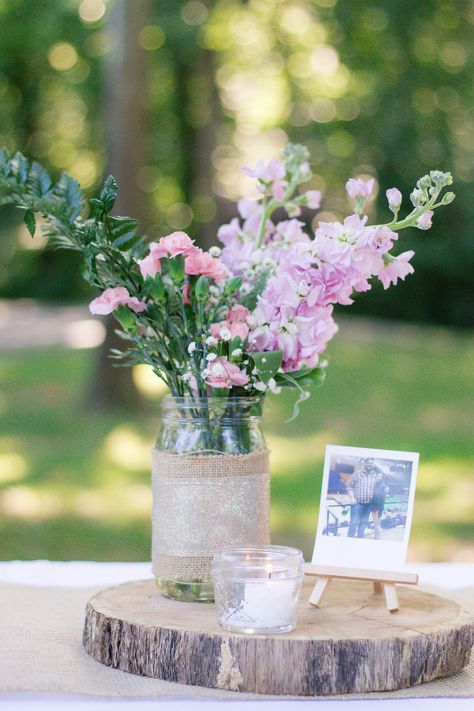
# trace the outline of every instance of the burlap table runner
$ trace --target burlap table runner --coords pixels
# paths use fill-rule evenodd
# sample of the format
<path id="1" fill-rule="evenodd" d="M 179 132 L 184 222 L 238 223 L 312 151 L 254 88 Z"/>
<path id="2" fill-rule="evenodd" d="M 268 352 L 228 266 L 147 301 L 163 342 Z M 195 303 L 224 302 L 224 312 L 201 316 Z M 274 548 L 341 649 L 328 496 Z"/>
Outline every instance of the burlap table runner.
<path id="1" fill-rule="evenodd" d="M 194 687 L 136 676 L 101 665 L 86 654 L 81 644 L 85 603 L 98 589 L 48 587 L 42 588 L 1 583 L 0 588 L 0 692 L 12 691 L 80 693 L 94 696 L 127 697 L 193 696 L 226 699 L 295 698 L 291 697 L 275 697 Z M 474 658 L 469 666 L 460 674 L 399 691 L 323 698 L 356 698 L 467 697 L 474 696 Z M 454 591 L 450 597 L 474 613 L 474 588 Z M 447 595 L 445 591 L 429 588 L 430 592 Z"/>
<path id="2" fill-rule="evenodd" d="M 152 449 L 152 486 L 153 498 L 152 521 L 152 567 L 155 577 L 175 580 L 212 579 L 212 553 L 217 549 L 232 546 L 269 543 L 269 507 L 270 497 L 269 454 L 268 450 L 239 455 L 179 455 L 166 453 Z"/>

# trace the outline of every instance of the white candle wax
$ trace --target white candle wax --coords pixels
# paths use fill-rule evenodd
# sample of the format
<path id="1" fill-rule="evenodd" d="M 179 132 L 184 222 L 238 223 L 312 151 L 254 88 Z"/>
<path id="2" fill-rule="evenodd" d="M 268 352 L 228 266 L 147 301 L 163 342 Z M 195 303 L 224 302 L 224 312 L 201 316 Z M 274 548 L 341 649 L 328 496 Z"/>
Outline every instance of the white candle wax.
<path id="1" fill-rule="evenodd" d="M 291 579 L 281 579 L 274 581 L 263 579 L 253 580 L 247 580 L 244 584 L 244 593 L 242 603 L 239 607 L 229 611 L 228 620 L 234 627 L 260 629 L 268 629 L 288 626 L 291 621 L 295 600 L 295 581 Z"/>

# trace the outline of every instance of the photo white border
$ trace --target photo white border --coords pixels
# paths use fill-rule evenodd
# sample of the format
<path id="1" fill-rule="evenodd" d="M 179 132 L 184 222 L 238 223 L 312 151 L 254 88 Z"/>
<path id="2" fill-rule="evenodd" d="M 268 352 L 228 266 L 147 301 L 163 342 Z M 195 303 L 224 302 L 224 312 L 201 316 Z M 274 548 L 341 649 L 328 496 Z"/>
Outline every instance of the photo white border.
<path id="1" fill-rule="evenodd" d="M 412 522 L 416 483 L 419 459 L 419 453 L 412 452 L 337 445 L 326 445 L 325 456 L 317 530 L 312 559 L 312 564 L 356 568 L 386 570 L 397 570 L 405 566 L 407 552 Z M 331 460 L 333 456 L 338 454 L 345 456 L 366 457 L 411 461 L 412 467 L 409 496 L 407 504 L 407 514 L 403 541 L 387 541 L 351 538 L 324 535 L 326 502 Z"/>

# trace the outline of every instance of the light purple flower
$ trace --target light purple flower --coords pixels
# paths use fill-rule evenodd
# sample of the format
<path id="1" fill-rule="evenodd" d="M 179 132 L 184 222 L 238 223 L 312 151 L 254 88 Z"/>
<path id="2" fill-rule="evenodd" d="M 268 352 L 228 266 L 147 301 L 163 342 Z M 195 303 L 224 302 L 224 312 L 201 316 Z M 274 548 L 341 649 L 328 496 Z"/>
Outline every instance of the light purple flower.
<path id="1" fill-rule="evenodd" d="M 219 238 L 225 245 L 220 258 L 233 274 L 243 274 L 245 288 L 257 288 L 262 276 L 266 279 L 265 286 L 258 298 L 256 307 L 246 321 L 249 328 L 248 347 L 250 351 L 270 351 L 281 349 L 283 353 L 282 368 L 286 373 L 305 367 L 314 367 L 337 329 L 332 315 L 335 304 L 350 305 L 353 301 L 353 294 L 371 289 L 373 277 L 378 278 L 386 288 L 414 270 L 409 261 L 413 253 L 407 252 L 394 259 L 389 253 L 398 237 L 387 225 L 368 226 L 368 217 L 356 213 L 345 218 L 343 222 L 320 222 L 312 241 L 306 233 L 302 222 L 297 219 L 285 220 L 275 225 L 268 219 L 261 247 L 256 247 L 262 212 L 262 202 L 241 200 L 238 207 L 243 221 L 233 220 L 219 230 Z M 262 183 L 269 179 L 268 195 L 273 188 L 278 198 L 282 181 L 282 172 L 276 161 L 267 165 L 261 161 L 251 173 Z M 351 197 L 366 199 L 373 194 L 375 179 L 368 180 L 354 179 L 347 182 L 347 189 Z M 307 204 L 314 208 L 319 204 L 320 191 L 309 191 L 306 195 Z M 400 193 L 393 187 L 387 197 L 393 201 L 398 199 Z M 290 217 L 293 207 L 299 209 L 298 205 L 289 203 L 286 208 Z M 356 203 L 356 210 L 360 210 L 360 203 Z"/>
<path id="2" fill-rule="evenodd" d="M 432 224 L 432 217 L 434 213 L 430 210 L 421 215 L 416 221 L 415 226 L 422 230 L 427 230 L 431 228 Z"/>
<path id="3" fill-rule="evenodd" d="M 295 219 L 291 219 L 280 222 L 276 226 L 276 235 L 284 238 L 287 242 L 292 243 L 301 241 L 308 242 L 310 237 L 303 231 L 304 223 Z"/>
<path id="4" fill-rule="evenodd" d="M 275 199 L 279 201 L 283 201 L 285 196 L 285 191 L 288 186 L 287 181 L 282 180 L 278 180 L 273 183 L 271 190 L 272 194 Z"/>
<path id="5" fill-rule="evenodd" d="M 400 191 L 396 188 L 391 188 L 386 191 L 386 195 L 390 209 L 395 212 L 398 212 L 402 202 L 402 195 Z"/>
<path id="6" fill-rule="evenodd" d="M 231 243 L 239 237 L 240 233 L 240 226 L 238 218 L 233 218 L 230 223 L 222 225 L 218 230 L 217 235 L 220 242 L 226 245 Z"/>
<path id="7" fill-rule="evenodd" d="M 376 179 L 372 178 L 367 181 L 366 182 L 359 178 L 355 179 L 349 179 L 346 183 L 346 190 L 349 196 L 353 199 L 359 198 L 367 199 L 372 196 L 375 184 L 375 180 Z"/>
<path id="8" fill-rule="evenodd" d="M 385 263 L 378 276 L 384 287 L 385 290 L 392 284 L 396 284 L 399 278 L 400 279 L 404 280 L 407 275 L 414 272 L 414 267 L 408 262 L 414 255 L 414 251 L 410 250 L 405 252 Z"/>
<path id="9" fill-rule="evenodd" d="M 261 214 L 261 206 L 258 200 L 246 199 L 238 200 L 237 207 L 239 214 L 244 220 L 257 213 Z"/>
<path id="10" fill-rule="evenodd" d="M 385 225 L 367 226 L 367 217 L 355 214 L 347 217 L 344 222 L 320 223 L 313 241 L 297 239 L 302 231 L 302 222 L 291 220 L 277 224 L 276 232 L 287 244 L 286 250 L 279 253 L 278 265 L 258 300 L 257 307 L 249 318 L 249 346 L 251 350 L 270 350 L 281 349 L 283 353 L 282 367 L 287 373 L 305 366 L 313 367 L 337 328 L 332 317 L 333 304 L 352 304 L 352 293 L 370 290 L 372 277 L 378 277 L 386 286 L 414 270 L 408 262 L 413 253 L 407 252 L 392 262 L 388 254 L 398 236 Z M 271 241 L 266 246 L 266 250 L 279 243 Z"/>
<path id="11" fill-rule="evenodd" d="M 320 207 L 321 199 L 321 191 L 315 190 L 307 191 L 306 195 L 307 203 L 306 201 L 307 206 L 311 209 L 317 209 Z"/>
<path id="12" fill-rule="evenodd" d="M 382 254 L 388 252 L 392 249 L 394 241 L 398 239 L 398 234 L 394 232 L 386 225 L 378 225 L 380 226 L 367 227 L 359 238 L 358 245 L 361 247 L 367 246 L 373 251 Z"/>
<path id="13" fill-rule="evenodd" d="M 256 165 L 253 169 L 247 167 L 242 169 L 243 173 L 251 177 L 254 177 L 266 183 L 282 180 L 285 176 L 286 172 L 285 167 L 275 159 L 271 159 L 267 164 L 262 160 L 258 161 Z"/>

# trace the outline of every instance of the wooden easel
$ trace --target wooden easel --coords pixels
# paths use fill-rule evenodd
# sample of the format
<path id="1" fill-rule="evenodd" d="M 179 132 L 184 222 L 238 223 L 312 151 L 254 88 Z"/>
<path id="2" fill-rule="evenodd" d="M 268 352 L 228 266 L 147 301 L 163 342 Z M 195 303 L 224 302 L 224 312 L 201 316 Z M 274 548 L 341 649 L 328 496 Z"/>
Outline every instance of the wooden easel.
<path id="1" fill-rule="evenodd" d="M 399 607 L 396 584 L 403 584 L 416 585 L 418 581 L 418 575 L 414 573 L 355 569 L 340 567 L 324 566 L 308 563 L 304 564 L 304 574 L 311 576 L 315 576 L 317 580 L 309 600 L 310 604 L 316 607 L 320 607 L 323 596 L 332 578 L 339 579 L 372 581 L 374 593 L 384 593 L 388 610 L 392 613 L 399 611 Z"/>

